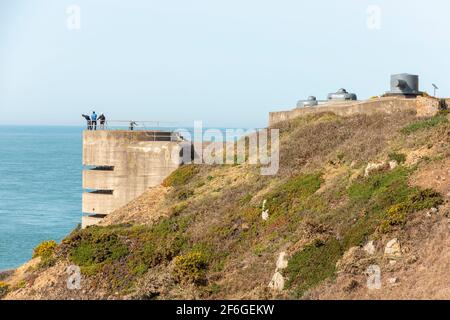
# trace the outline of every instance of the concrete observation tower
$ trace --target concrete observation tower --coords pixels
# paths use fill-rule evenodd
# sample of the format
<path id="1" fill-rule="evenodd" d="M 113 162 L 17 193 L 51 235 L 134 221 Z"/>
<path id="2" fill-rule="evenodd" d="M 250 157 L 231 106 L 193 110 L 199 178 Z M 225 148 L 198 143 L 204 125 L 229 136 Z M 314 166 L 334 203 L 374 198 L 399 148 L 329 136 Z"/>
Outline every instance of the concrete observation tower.
<path id="1" fill-rule="evenodd" d="M 134 131 L 128 130 L 86 130 L 83 134 L 83 154 L 82 158 L 83 166 L 82 185 L 83 189 L 82 202 L 82 228 L 96 224 L 107 215 L 139 196 L 150 187 L 159 185 L 165 178 L 179 166 L 175 156 L 179 157 L 182 148 L 180 136 L 169 131 L 138 130 Z"/>

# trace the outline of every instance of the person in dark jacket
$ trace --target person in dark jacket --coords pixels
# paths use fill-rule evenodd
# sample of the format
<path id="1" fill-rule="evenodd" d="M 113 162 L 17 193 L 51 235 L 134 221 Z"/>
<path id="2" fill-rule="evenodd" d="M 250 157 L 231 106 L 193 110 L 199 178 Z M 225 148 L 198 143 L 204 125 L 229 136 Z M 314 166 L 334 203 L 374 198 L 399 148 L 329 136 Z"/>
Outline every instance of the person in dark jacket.
<path id="1" fill-rule="evenodd" d="M 106 117 L 105 116 L 102 112 L 98 118 L 98 119 L 100 126 L 100 130 L 104 130 L 105 128 Z"/>
<path id="2" fill-rule="evenodd" d="M 132 131 L 134 130 L 134 127 L 138 124 L 136 122 L 132 121 L 129 123 L 129 130 Z"/>
<path id="3" fill-rule="evenodd" d="M 92 126 L 90 117 L 88 116 L 90 115 L 82 114 L 82 116 L 87 122 L 87 130 L 92 130 Z"/>

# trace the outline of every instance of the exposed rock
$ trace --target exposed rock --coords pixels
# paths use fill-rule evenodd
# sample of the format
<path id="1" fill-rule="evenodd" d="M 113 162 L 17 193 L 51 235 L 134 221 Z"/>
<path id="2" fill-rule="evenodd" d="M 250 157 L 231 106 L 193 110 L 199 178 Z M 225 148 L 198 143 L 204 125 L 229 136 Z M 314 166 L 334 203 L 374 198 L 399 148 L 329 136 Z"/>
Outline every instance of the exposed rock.
<path id="1" fill-rule="evenodd" d="M 270 288 L 276 291 L 281 291 L 284 289 L 284 285 L 285 283 L 284 278 L 281 274 L 281 273 L 277 271 L 273 276 L 268 286 Z"/>
<path id="2" fill-rule="evenodd" d="M 365 170 L 364 177 L 367 177 L 374 173 L 382 171 L 387 169 L 390 168 L 389 164 L 383 163 L 368 163 L 368 164 Z"/>
<path id="3" fill-rule="evenodd" d="M 363 249 L 367 254 L 372 255 L 375 253 L 376 249 L 374 245 L 374 241 L 371 241 L 367 243 L 363 248 Z"/>
<path id="4" fill-rule="evenodd" d="M 276 263 L 276 267 L 275 272 L 268 286 L 270 288 L 276 291 L 282 291 L 284 288 L 284 282 L 285 284 L 284 278 L 280 271 L 284 269 L 288 266 L 287 254 L 284 251 L 280 253 Z"/>
<path id="5" fill-rule="evenodd" d="M 433 214 L 434 214 L 438 213 L 438 209 L 433 207 L 433 208 L 430 209 L 430 213 Z"/>
<path id="6" fill-rule="evenodd" d="M 287 255 L 284 251 L 280 253 L 277 262 L 276 267 L 276 271 L 285 269 L 288 265 Z"/>
<path id="7" fill-rule="evenodd" d="M 394 285 L 398 283 L 399 281 L 397 277 L 391 277 L 393 278 L 389 278 L 388 281 L 389 284 Z"/>
<path id="8" fill-rule="evenodd" d="M 268 208 L 266 211 L 265 206 L 267 201 L 266 198 L 263 202 L 262 207 L 262 215 L 261 213 L 262 218 L 264 221 L 268 220 L 269 216 Z"/>
<path id="9" fill-rule="evenodd" d="M 373 173 L 378 172 L 383 170 L 386 166 L 384 163 L 375 163 L 369 162 L 369 163 L 367 166 L 365 171 L 364 172 L 364 177 L 368 177 L 369 176 Z"/>
<path id="10" fill-rule="evenodd" d="M 397 161 L 393 160 L 389 162 L 389 169 L 391 170 L 395 169 L 398 165 Z"/>
<path id="11" fill-rule="evenodd" d="M 431 218 L 429 217 L 433 217 L 432 216 L 437 214 L 439 210 L 436 208 L 432 208 L 430 209 L 425 213 L 426 217 Z"/>
<path id="12" fill-rule="evenodd" d="M 418 261 L 418 257 L 414 255 L 413 255 L 409 257 L 406 261 L 407 264 L 413 264 Z"/>
<path id="13" fill-rule="evenodd" d="M 401 257 L 401 247 L 399 242 L 397 238 L 393 238 L 395 239 L 390 240 L 386 245 L 384 253 L 387 258 L 389 258 L 393 259 Z"/>

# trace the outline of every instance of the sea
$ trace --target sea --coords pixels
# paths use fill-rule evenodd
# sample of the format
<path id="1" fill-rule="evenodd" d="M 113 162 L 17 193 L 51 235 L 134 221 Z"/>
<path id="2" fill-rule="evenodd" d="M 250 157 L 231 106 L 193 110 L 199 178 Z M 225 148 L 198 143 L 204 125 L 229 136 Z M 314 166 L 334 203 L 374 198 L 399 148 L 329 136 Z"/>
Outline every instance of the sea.
<path id="1" fill-rule="evenodd" d="M 45 240 L 53 240 L 60 241 L 81 222 L 81 202 L 82 190 L 81 186 L 82 164 L 82 127 L 32 126 L 0 126 L 0 271 L 15 268 L 19 266 L 30 259 L 36 245 Z"/>

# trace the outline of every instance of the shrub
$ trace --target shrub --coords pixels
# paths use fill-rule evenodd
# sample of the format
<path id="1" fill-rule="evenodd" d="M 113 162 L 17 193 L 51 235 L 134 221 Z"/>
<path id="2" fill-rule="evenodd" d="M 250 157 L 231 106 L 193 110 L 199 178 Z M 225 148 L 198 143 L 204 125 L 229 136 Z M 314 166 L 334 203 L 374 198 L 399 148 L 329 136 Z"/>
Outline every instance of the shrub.
<path id="1" fill-rule="evenodd" d="M 240 199 L 239 198 L 239 202 L 240 206 L 244 206 L 250 202 L 253 196 L 251 195 L 253 194 L 248 193 Z"/>
<path id="2" fill-rule="evenodd" d="M 42 268 L 46 268 L 50 267 L 54 265 L 56 261 L 56 258 L 54 257 L 54 253 L 57 247 L 57 243 L 55 241 L 51 240 L 52 241 L 45 241 L 40 244 L 34 248 L 33 254 L 32 258 L 40 257 L 41 259 L 37 267 L 40 269 Z"/>
<path id="3" fill-rule="evenodd" d="M 33 258 L 40 257 L 47 257 L 51 256 L 54 252 L 57 246 L 57 244 L 55 241 L 51 240 L 52 241 L 44 241 L 34 248 L 33 253 Z"/>
<path id="4" fill-rule="evenodd" d="M 177 204 L 173 206 L 172 205 L 171 212 L 173 215 L 177 215 L 181 213 L 183 210 L 187 208 L 187 204 L 186 202 L 182 202 Z"/>
<path id="5" fill-rule="evenodd" d="M 306 200 L 318 190 L 323 182 L 322 173 L 315 173 L 313 174 L 304 174 L 291 179 L 284 184 L 280 186 L 274 191 L 267 196 L 267 208 L 269 211 L 271 217 L 276 217 L 281 214 L 287 214 L 293 209 L 307 202 Z"/>
<path id="6" fill-rule="evenodd" d="M 448 119 L 445 114 L 439 114 L 435 116 L 430 118 L 417 121 L 410 124 L 405 127 L 401 130 L 402 133 L 408 135 L 420 130 L 423 130 L 431 128 L 439 125 L 444 123 L 448 123 Z"/>
<path id="7" fill-rule="evenodd" d="M 395 161 L 399 164 L 406 162 L 406 155 L 401 153 L 393 153 L 389 154 L 389 159 Z"/>
<path id="8" fill-rule="evenodd" d="M 317 240 L 300 251 L 293 255 L 293 257 L 289 260 L 288 265 L 284 272 L 288 279 L 286 283 L 286 288 L 295 288 L 294 292 L 297 298 L 302 297 L 305 292 L 319 283 L 335 274 L 335 266 L 342 254 L 342 250 L 340 242 L 333 238 L 324 242 Z"/>
<path id="9" fill-rule="evenodd" d="M 417 211 L 434 207 L 441 205 L 444 201 L 441 194 L 431 189 L 426 189 L 424 190 L 417 190 L 411 195 L 409 199 L 410 203 L 410 211 Z"/>
<path id="10" fill-rule="evenodd" d="M 407 206 L 405 203 L 400 203 L 390 207 L 387 211 L 384 217 L 380 226 L 380 231 L 383 233 L 389 232 L 391 228 L 395 226 L 403 226 L 406 224 Z"/>
<path id="11" fill-rule="evenodd" d="M 174 270 L 173 268 L 174 275 L 180 282 L 184 283 L 188 283 L 203 284 L 205 279 L 205 275 L 207 267 L 208 266 L 206 257 L 202 253 L 198 251 L 194 251 L 185 255 L 177 256 L 174 262 Z"/>
<path id="12" fill-rule="evenodd" d="M 97 272 L 101 268 L 103 264 L 113 261 L 116 261 L 128 254 L 128 247 L 120 240 L 116 230 L 112 228 L 94 226 L 73 234 L 68 241 L 71 247 L 69 254 L 69 259 L 76 264 L 80 266 L 83 272 L 87 274 L 92 274 Z"/>
<path id="13" fill-rule="evenodd" d="M 181 166 L 173 172 L 163 181 L 162 185 L 166 187 L 175 186 L 173 187 L 180 186 L 187 184 L 191 179 L 193 177 L 199 172 L 199 168 L 197 166 L 193 165 L 184 165 L 182 166 Z"/>
<path id="14" fill-rule="evenodd" d="M 185 232 L 190 222 L 190 217 L 183 217 L 176 216 L 163 220 L 151 227 L 139 227 L 129 236 L 133 242 L 137 243 L 136 247 L 128 259 L 128 266 L 131 270 L 133 274 L 140 275 L 145 273 L 151 268 L 161 263 L 169 261 L 183 250 L 187 244 L 187 240 Z"/>
<path id="15" fill-rule="evenodd" d="M 194 191 L 190 189 L 183 189 L 178 192 L 177 193 L 177 198 L 180 200 L 186 200 L 194 195 Z"/>
<path id="16" fill-rule="evenodd" d="M 4 282 L 1 282 L 0 280 L 0 299 L 4 297 L 9 291 L 9 285 Z"/>
<path id="17" fill-rule="evenodd" d="M 442 203 L 443 200 L 440 194 L 430 189 L 422 190 L 408 186 L 409 169 L 402 167 L 398 167 L 390 172 L 382 172 L 369 177 L 355 182 L 348 188 L 349 197 L 351 201 L 350 206 L 354 210 L 365 211 L 365 217 L 359 217 L 357 222 L 347 230 L 347 234 L 344 238 L 344 245 L 347 249 L 351 246 L 359 245 L 366 240 L 366 238 L 378 228 L 383 233 L 390 231 L 392 227 L 398 226 L 402 226 L 406 223 L 407 215 L 416 211 L 437 206 Z"/>
<path id="18" fill-rule="evenodd" d="M 380 227 L 380 231 L 384 233 L 389 232 L 392 227 L 398 226 L 402 226 L 406 224 L 407 215 L 414 212 L 421 210 L 430 208 L 435 207 L 443 203 L 443 199 L 441 195 L 433 190 L 429 189 L 423 190 L 415 190 L 408 196 L 407 200 L 396 204 L 390 207 L 385 214 L 382 220 Z"/>
<path id="19" fill-rule="evenodd" d="M 386 212 L 391 206 L 405 201 L 414 189 L 410 188 L 408 184 L 409 171 L 403 167 L 398 167 L 391 171 L 377 173 L 367 178 L 356 180 L 348 189 L 348 193 L 350 201 L 347 207 L 343 209 L 345 216 L 349 216 L 349 212 L 353 213 L 350 219 L 358 219 L 354 223 L 349 221 L 350 225 L 344 230 L 343 246 L 347 251 L 350 247 L 362 245 L 368 240 L 369 236 L 373 234 L 380 225 L 380 222 L 388 225 L 403 217 L 391 217 L 394 219 L 390 219 L 386 216 Z M 384 218 L 387 222 L 383 222 Z"/>
<path id="20" fill-rule="evenodd" d="M 400 199 L 404 199 L 407 195 L 409 191 L 408 180 L 409 171 L 403 167 L 397 167 L 396 169 L 386 172 L 381 172 L 373 175 L 367 178 L 358 180 L 351 185 L 348 190 L 348 194 L 351 200 L 356 204 L 362 205 L 362 204 L 370 202 L 382 209 L 397 202 Z"/>

